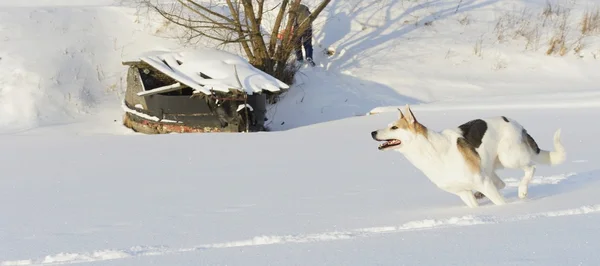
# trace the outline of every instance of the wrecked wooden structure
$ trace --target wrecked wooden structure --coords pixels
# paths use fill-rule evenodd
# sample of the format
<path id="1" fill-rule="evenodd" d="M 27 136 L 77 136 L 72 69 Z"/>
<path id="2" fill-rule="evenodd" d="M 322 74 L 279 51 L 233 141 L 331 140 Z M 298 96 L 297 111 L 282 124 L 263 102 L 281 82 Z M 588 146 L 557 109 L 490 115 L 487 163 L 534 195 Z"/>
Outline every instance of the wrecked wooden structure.
<path id="1" fill-rule="evenodd" d="M 265 130 L 264 123 L 266 119 L 266 95 L 279 93 L 288 88 L 286 84 L 255 68 L 244 59 L 236 55 L 216 49 L 203 48 L 179 52 L 158 52 L 148 53 L 133 60 L 127 60 L 122 63 L 128 67 L 126 95 L 123 104 L 124 115 L 123 124 L 134 131 L 149 134 L 200 132 L 251 132 Z"/>

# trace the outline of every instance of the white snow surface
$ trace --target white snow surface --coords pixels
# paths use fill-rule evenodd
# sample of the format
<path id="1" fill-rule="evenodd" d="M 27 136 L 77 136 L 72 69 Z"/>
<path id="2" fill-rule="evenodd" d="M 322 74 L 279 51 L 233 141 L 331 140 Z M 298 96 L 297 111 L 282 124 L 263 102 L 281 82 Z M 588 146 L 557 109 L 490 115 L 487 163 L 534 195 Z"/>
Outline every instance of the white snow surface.
<path id="1" fill-rule="evenodd" d="M 540 16 L 546 1 L 451 1 L 333 0 L 314 26 L 316 68 L 304 68 L 279 103 L 269 107 L 269 132 L 246 134 L 190 134 L 146 135 L 132 133 L 121 125 L 122 103 L 127 68 L 120 63 L 145 51 L 178 51 L 182 46 L 167 37 L 173 30 L 159 19 L 146 19 L 134 9 L 103 0 L 19 1 L 0 0 L 0 139 L 0 265 L 508 265 L 600 265 L 600 159 L 598 152 L 600 86 L 599 36 L 591 34 L 579 39 L 578 26 L 582 12 L 594 8 L 594 1 L 555 2 L 571 9 L 567 38 L 568 53 L 563 56 L 545 54 L 553 26 L 539 27 L 538 49 L 526 48 L 527 40 L 514 33 L 544 21 Z M 369 133 L 397 118 L 396 108 L 409 102 L 418 120 L 434 131 L 455 126 L 475 118 L 502 115 L 520 121 L 543 149 L 552 148 L 552 133 L 560 126 L 568 160 L 556 167 L 538 166 L 526 200 L 519 200 L 516 193 L 522 171 L 506 170 L 498 172 L 508 185 L 502 192 L 510 203 L 498 207 L 483 199 L 479 208 L 469 210 L 457 197 L 439 190 L 398 153 L 379 151 Z M 330 58 L 320 52 L 330 46 L 337 52 Z M 498 40 L 497 24 L 503 25 L 503 41 Z M 318 1 L 305 0 L 311 8 Z M 575 50 L 577 40 L 585 45 Z"/>
<path id="2" fill-rule="evenodd" d="M 524 123 L 542 147 L 551 147 L 551 131 L 559 124 L 565 128 L 563 135 L 570 159 L 558 167 L 539 167 L 530 188 L 529 200 L 518 200 L 516 181 L 523 173 L 516 171 L 500 172 L 508 183 L 504 193 L 510 204 L 496 207 L 485 199 L 479 209 L 467 209 L 458 198 L 436 188 L 398 154 L 378 151 L 376 143 L 370 139 L 369 132 L 395 118 L 394 113 L 349 119 L 284 132 L 252 134 L 182 134 L 158 136 L 120 136 L 54 137 L 49 142 L 45 136 L 5 136 L 0 139 L 4 152 L 0 156 L 3 167 L 0 192 L 6 200 L 0 202 L 4 217 L 0 222 L 0 265 L 93 262 L 103 265 L 266 265 L 346 265 L 397 264 L 456 265 L 485 261 L 487 265 L 523 264 L 546 265 L 550 261 L 556 265 L 593 265 L 600 261 L 597 255 L 600 202 L 599 164 L 594 136 L 600 133 L 598 125 L 583 130 L 569 130 L 596 116 L 599 109 L 504 111 L 506 115 Z M 433 129 L 451 126 L 475 116 L 461 111 L 426 111 L 414 108 L 418 118 Z M 221 159 L 227 154 L 235 154 L 243 167 L 232 167 L 236 162 Z M 489 117 L 497 112 L 488 110 L 477 113 Z M 211 148 L 211 156 L 197 152 Z M 257 150 L 273 157 L 255 156 Z M 552 118 L 553 123 L 540 123 L 545 118 Z"/>

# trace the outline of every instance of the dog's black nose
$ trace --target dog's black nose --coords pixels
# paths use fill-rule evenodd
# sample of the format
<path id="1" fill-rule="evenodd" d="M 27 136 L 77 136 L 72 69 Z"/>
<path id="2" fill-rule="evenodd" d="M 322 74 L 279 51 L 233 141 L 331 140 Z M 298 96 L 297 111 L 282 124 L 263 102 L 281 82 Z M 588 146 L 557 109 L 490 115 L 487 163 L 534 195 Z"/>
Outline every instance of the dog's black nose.
<path id="1" fill-rule="evenodd" d="M 371 134 L 372 138 L 375 139 L 377 134 L 377 131 L 372 131 Z"/>

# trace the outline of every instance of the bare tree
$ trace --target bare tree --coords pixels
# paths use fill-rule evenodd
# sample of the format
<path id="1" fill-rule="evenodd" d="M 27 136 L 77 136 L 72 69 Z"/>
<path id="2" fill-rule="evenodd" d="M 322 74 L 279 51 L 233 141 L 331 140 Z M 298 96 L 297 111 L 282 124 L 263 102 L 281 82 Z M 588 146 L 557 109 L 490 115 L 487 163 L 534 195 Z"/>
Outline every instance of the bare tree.
<path id="1" fill-rule="evenodd" d="M 243 50 L 251 64 L 260 69 L 287 83 L 291 83 L 293 76 L 289 76 L 287 65 L 288 59 L 294 50 L 295 43 L 301 38 L 302 34 L 329 3 L 332 0 L 322 0 L 312 12 L 308 18 L 300 22 L 297 28 L 293 28 L 300 0 L 284 0 L 272 7 L 268 7 L 263 0 L 175 0 L 167 5 L 159 0 L 133 0 L 138 2 L 139 6 L 148 8 L 160 14 L 163 18 L 185 30 L 184 38 L 189 41 L 199 38 L 206 38 L 216 41 L 224 45 L 239 44 Z M 264 15 L 279 8 L 271 30 L 269 39 L 263 38 L 269 32 L 264 30 Z M 287 24 L 283 21 L 287 13 Z M 281 31 L 281 39 L 276 38 Z"/>

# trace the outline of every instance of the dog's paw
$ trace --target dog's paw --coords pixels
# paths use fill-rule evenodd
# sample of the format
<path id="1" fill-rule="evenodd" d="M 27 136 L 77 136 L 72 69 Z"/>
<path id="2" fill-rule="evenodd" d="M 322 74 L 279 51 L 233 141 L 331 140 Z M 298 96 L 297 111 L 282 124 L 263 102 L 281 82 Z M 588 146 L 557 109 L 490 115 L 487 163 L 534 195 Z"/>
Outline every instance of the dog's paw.
<path id="1" fill-rule="evenodd" d="M 480 199 L 485 198 L 485 195 L 482 193 L 478 191 L 474 193 L 474 197 L 477 199 Z"/>
<path id="2" fill-rule="evenodd" d="M 518 191 L 518 195 L 520 199 L 524 199 L 527 198 L 528 190 L 529 189 L 525 186 L 519 186 Z"/>

